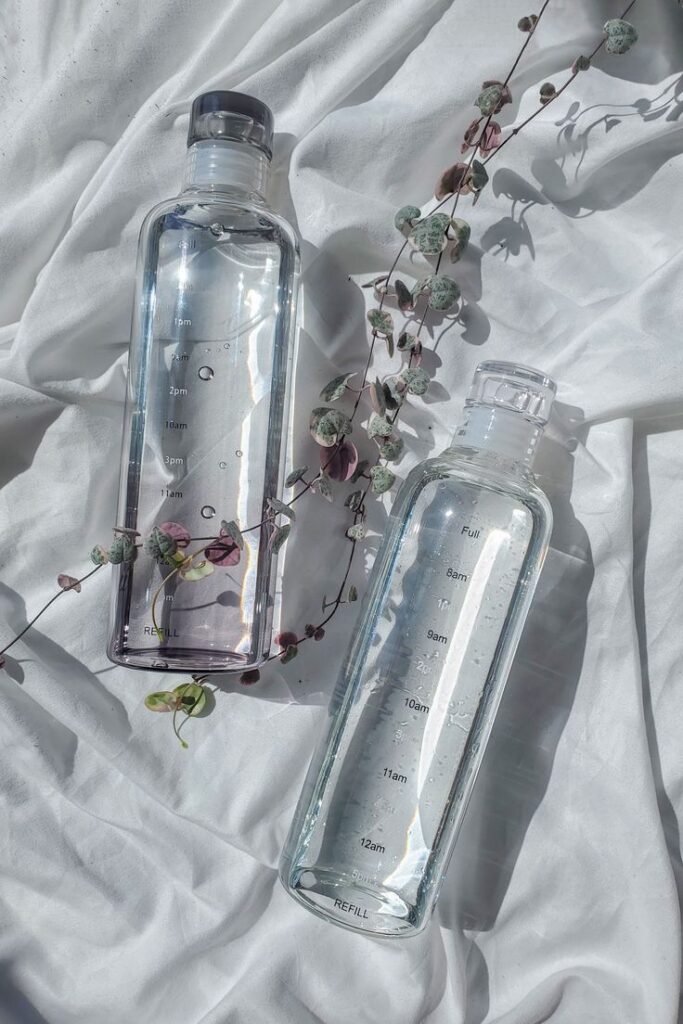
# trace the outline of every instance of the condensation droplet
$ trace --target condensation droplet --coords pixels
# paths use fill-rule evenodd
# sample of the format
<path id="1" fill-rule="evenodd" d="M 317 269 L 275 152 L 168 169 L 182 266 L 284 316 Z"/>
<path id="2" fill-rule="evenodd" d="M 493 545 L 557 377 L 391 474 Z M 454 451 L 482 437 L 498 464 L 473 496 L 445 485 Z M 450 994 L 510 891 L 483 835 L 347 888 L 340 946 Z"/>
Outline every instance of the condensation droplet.
<path id="1" fill-rule="evenodd" d="M 230 343 L 224 343 L 223 347 L 227 350 L 231 348 Z"/>
<path id="2" fill-rule="evenodd" d="M 219 468 L 223 470 L 227 468 L 227 463 L 224 461 L 220 461 L 219 464 Z"/>
<path id="3" fill-rule="evenodd" d="M 209 229 L 212 235 L 216 237 L 220 237 L 224 231 L 224 226 L 220 223 L 216 222 L 211 224 Z"/>
<path id="4" fill-rule="evenodd" d="M 216 515 L 216 511 L 214 507 L 207 504 L 201 508 L 200 514 L 204 519 L 209 519 Z"/>
<path id="5" fill-rule="evenodd" d="M 212 368 L 208 366 L 203 366 L 199 368 L 198 373 L 199 378 L 204 381 L 208 381 L 212 379 L 214 375 L 214 372 Z"/>

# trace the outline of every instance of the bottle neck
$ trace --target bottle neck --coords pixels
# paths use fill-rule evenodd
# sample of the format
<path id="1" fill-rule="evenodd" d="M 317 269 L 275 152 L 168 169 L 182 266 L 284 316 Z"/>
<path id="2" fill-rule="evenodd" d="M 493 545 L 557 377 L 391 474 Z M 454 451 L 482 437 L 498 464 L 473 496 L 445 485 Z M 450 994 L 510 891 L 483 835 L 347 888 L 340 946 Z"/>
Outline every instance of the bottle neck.
<path id="1" fill-rule="evenodd" d="M 206 140 L 194 143 L 187 151 L 183 190 L 204 190 L 220 192 L 236 192 L 254 196 L 266 200 L 269 181 L 270 162 L 266 154 L 256 146 L 239 142 Z"/>
<path id="2" fill-rule="evenodd" d="M 467 406 L 463 423 L 457 429 L 453 439 L 453 445 L 471 447 L 486 452 L 492 452 L 522 470 L 530 469 L 542 431 L 542 427 L 519 413 L 506 409 L 483 405 Z"/>

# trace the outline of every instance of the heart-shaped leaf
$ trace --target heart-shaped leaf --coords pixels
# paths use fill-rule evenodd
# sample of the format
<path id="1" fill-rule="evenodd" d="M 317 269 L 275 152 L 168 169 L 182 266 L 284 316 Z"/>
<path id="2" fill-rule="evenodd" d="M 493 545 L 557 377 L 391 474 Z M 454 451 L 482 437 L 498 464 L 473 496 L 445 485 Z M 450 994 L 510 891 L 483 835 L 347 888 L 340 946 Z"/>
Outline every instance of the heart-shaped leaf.
<path id="1" fill-rule="evenodd" d="M 90 551 L 90 558 L 93 563 L 98 566 L 101 566 L 109 562 L 109 555 L 106 549 L 102 545 L 97 545 Z"/>
<path id="2" fill-rule="evenodd" d="M 353 377 L 356 376 L 356 372 L 349 372 L 351 373 L 342 374 L 332 379 L 320 392 L 320 398 L 324 401 L 329 402 L 338 400 L 344 395 L 348 381 Z"/>
<path id="3" fill-rule="evenodd" d="M 320 459 L 321 469 L 329 478 L 338 482 L 347 481 L 353 474 L 358 464 L 358 452 L 356 447 L 351 441 L 345 441 L 332 450 L 324 448 L 320 448 Z"/>
<path id="4" fill-rule="evenodd" d="M 386 404 L 383 386 L 379 378 L 376 378 L 374 383 L 370 385 L 369 390 L 370 398 L 373 409 L 380 416 L 384 416 L 386 412 Z"/>
<path id="5" fill-rule="evenodd" d="M 445 170 L 440 177 L 435 188 L 435 197 L 440 200 L 451 194 L 457 192 L 460 194 L 467 194 L 472 191 L 471 182 L 471 171 L 469 166 L 465 163 L 459 162 Z"/>
<path id="6" fill-rule="evenodd" d="M 389 490 L 393 485 L 396 479 L 394 474 L 388 468 L 381 466 L 375 466 L 370 469 L 370 474 L 372 482 L 372 491 L 376 494 L 382 494 Z"/>
<path id="7" fill-rule="evenodd" d="M 397 229 L 406 235 L 409 234 L 412 227 L 412 223 L 420 218 L 421 214 L 420 209 L 412 205 L 407 205 L 400 208 L 395 215 L 394 222 Z"/>
<path id="8" fill-rule="evenodd" d="M 471 181 L 472 187 L 477 194 L 485 187 L 489 180 L 488 174 L 483 164 L 477 160 L 473 160 L 471 168 Z"/>
<path id="9" fill-rule="evenodd" d="M 57 583 L 62 590 L 72 590 L 78 593 L 81 593 L 81 586 L 80 581 L 76 578 L 67 574 L 59 574 L 57 578 Z"/>
<path id="10" fill-rule="evenodd" d="M 398 306 L 402 313 L 413 309 L 413 300 L 411 291 L 403 281 L 397 278 L 394 283 L 395 292 L 397 297 Z"/>
<path id="11" fill-rule="evenodd" d="M 362 523 L 358 523 L 349 527 L 346 532 L 346 536 L 350 539 L 356 541 L 363 539 L 366 533 L 365 527 Z"/>
<path id="12" fill-rule="evenodd" d="M 373 412 L 370 417 L 367 428 L 368 437 L 372 439 L 379 436 L 384 437 L 388 437 L 392 431 L 392 425 L 383 417 Z"/>
<path id="13" fill-rule="evenodd" d="M 319 494 L 326 500 L 331 503 L 333 502 L 333 491 L 331 486 L 327 477 L 321 476 L 316 483 L 316 488 Z"/>
<path id="14" fill-rule="evenodd" d="M 298 647 L 295 643 L 286 648 L 284 652 L 280 656 L 280 660 L 282 664 L 285 664 L 292 660 L 297 656 L 298 652 Z"/>
<path id="15" fill-rule="evenodd" d="M 202 685 L 195 683 L 182 684 L 175 688 L 173 692 L 178 702 L 178 708 L 189 716 L 193 717 L 199 715 L 205 707 L 206 703 L 206 693 Z"/>
<path id="16" fill-rule="evenodd" d="M 419 367 L 405 368 L 401 374 L 409 392 L 414 395 L 422 395 L 428 390 L 430 382 L 429 376 L 423 368 Z"/>
<path id="17" fill-rule="evenodd" d="M 131 563 L 135 559 L 137 551 L 135 544 L 130 536 L 125 534 L 115 537 L 110 547 L 108 554 L 111 564 Z"/>
<path id="18" fill-rule="evenodd" d="M 393 330 L 393 320 L 390 314 L 383 310 L 377 309 L 373 309 L 367 312 L 367 318 L 374 332 L 379 335 L 385 337 L 391 334 Z"/>
<path id="19" fill-rule="evenodd" d="M 348 592 L 348 601 L 352 603 L 358 600 L 358 593 L 357 589 L 355 585 L 351 585 Z"/>
<path id="20" fill-rule="evenodd" d="M 269 545 L 272 553 L 277 554 L 286 541 L 291 531 L 291 526 L 287 524 L 283 526 L 276 526 L 270 540 Z"/>
<path id="21" fill-rule="evenodd" d="M 160 691 L 146 695 L 144 702 L 149 711 L 160 712 L 173 712 L 178 706 L 178 700 L 176 695 L 169 691 Z"/>
<path id="22" fill-rule="evenodd" d="M 446 232 L 451 219 L 445 214 L 438 213 L 425 218 L 415 224 L 409 237 L 411 244 L 425 256 L 436 255 L 443 251 L 447 243 Z"/>
<path id="23" fill-rule="evenodd" d="M 460 290 L 456 282 L 450 278 L 443 275 L 430 275 L 419 283 L 420 290 L 426 293 L 428 297 L 428 304 L 433 310 L 448 311 L 460 298 Z"/>
<path id="24" fill-rule="evenodd" d="M 303 479 L 309 468 L 308 466 L 293 469 L 287 477 L 285 481 L 285 487 L 290 488 Z"/>
<path id="25" fill-rule="evenodd" d="M 244 549 L 244 541 L 243 536 L 236 522 L 223 520 L 221 523 L 221 532 L 235 542 L 240 551 Z"/>
<path id="26" fill-rule="evenodd" d="M 638 38 L 637 31 L 631 23 L 622 19 L 616 18 L 607 21 L 604 26 L 604 30 L 606 37 L 605 50 L 611 54 L 622 54 L 626 52 L 634 45 Z"/>
<path id="27" fill-rule="evenodd" d="M 349 417 L 339 410 L 324 407 L 320 407 L 313 410 L 311 414 L 309 428 L 314 440 L 323 447 L 331 447 L 343 437 L 352 432 L 352 425 Z"/>
<path id="28" fill-rule="evenodd" d="M 362 504 L 363 497 L 363 493 L 361 490 L 357 490 L 350 493 L 347 497 L 344 503 L 346 507 L 350 508 L 354 512 L 358 511 Z"/>
<path id="29" fill-rule="evenodd" d="M 387 438 L 379 444 L 381 457 L 387 461 L 394 462 L 400 458 L 404 449 L 404 440 L 399 437 L 393 436 Z"/>
<path id="30" fill-rule="evenodd" d="M 281 514 L 294 521 L 296 517 L 294 510 L 288 505 L 276 498 L 271 497 L 267 499 L 268 506 L 277 514 Z"/>

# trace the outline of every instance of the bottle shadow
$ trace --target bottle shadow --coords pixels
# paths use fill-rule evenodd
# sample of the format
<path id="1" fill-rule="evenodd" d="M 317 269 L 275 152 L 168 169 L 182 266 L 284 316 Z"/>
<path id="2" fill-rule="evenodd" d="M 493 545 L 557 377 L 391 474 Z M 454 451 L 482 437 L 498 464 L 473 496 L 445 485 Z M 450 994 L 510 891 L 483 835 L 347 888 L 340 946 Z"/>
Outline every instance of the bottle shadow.
<path id="1" fill-rule="evenodd" d="M 595 575 L 588 536 L 574 515 L 570 502 L 573 476 L 572 444 L 582 417 L 579 410 L 557 402 L 548 435 L 540 444 L 534 473 L 553 506 L 554 524 L 549 550 L 467 813 L 442 890 L 437 912 L 443 925 L 454 931 L 488 931 L 493 927 L 509 885 L 526 832 L 548 786 L 556 749 L 572 706 L 584 658 L 587 627 L 587 598 Z M 488 1011 L 488 971 L 481 952 L 473 942 L 467 957 L 468 1001 L 468 1024 L 481 1024 Z"/>

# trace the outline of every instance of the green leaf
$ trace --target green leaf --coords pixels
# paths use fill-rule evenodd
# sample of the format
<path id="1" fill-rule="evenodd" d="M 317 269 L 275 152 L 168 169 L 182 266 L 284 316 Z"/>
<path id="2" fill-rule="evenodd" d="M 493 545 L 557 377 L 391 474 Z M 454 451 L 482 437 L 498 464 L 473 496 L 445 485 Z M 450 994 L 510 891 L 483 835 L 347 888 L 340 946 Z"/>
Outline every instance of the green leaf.
<path id="1" fill-rule="evenodd" d="M 280 656 L 280 660 L 282 664 L 286 664 L 297 656 L 298 652 L 298 646 L 295 644 L 293 644 L 288 646 L 284 652 Z"/>
<path id="2" fill-rule="evenodd" d="M 446 232 L 450 223 L 450 219 L 446 214 L 438 213 L 428 217 L 414 225 L 409 237 L 412 244 L 425 256 L 436 255 L 443 251 L 447 244 Z"/>
<path id="3" fill-rule="evenodd" d="M 400 374 L 405 383 L 409 392 L 414 395 L 424 395 L 429 388 L 430 380 L 428 373 L 421 367 L 405 368 Z"/>
<path id="4" fill-rule="evenodd" d="M 319 494 L 329 502 L 333 502 L 333 491 L 328 479 L 326 476 L 323 476 L 317 481 L 316 486 Z"/>
<path id="5" fill-rule="evenodd" d="M 446 311 L 456 304 L 460 297 L 460 289 L 455 281 L 445 275 L 431 275 L 419 282 L 418 287 L 421 292 L 426 292 L 428 297 L 427 301 L 430 308 L 440 311 Z"/>
<path id="6" fill-rule="evenodd" d="M 497 112 L 503 95 L 503 90 L 502 85 L 496 83 L 483 88 L 474 104 L 479 108 L 482 115 L 487 116 Z"/>
<path id="7" fill-rule="evenodd" d="M 378 309 L 373 309 L 367 312 L 367 318 L 375 333 L 385 337 L 391 334 L 393 330 L 393 320 L 391 316 L 388 312 Z"/>
<path id="8" fill-rule="evenodd" d="M 187 569 L 180 569 L 179 574 L 183 579 L 189 582 L 195 582 L 200 580 L 214 572 L 214 566 L 209 560 L 205 560 L 192 565 Z"/>
<path id="9" fill-rule="evenodd" d="M 287 540 L 291 530 L 291 526 L 289 524 L 279 527 L 277 527 L 270 546 L 273 554 L 277 554 Z"/>
<path id="10" fill-rule="evenodd" d="M 223 520 L 221 523 L 221 529 L 227 536 L 231 538 L 240 550 L 244 550 L 244 541 L 243 536 L 236 522 Z"/>
<path id="11" fill-rule="evenodd" d="M 289 506 L 276 498 L 268 498 L 267 503 L 274 512 L 281 514 L 294 521 L 296 517 L 294 510 Z"/>
<path id="12" fill-rule="evenodd" d="M 352 377 L 356 376 L 356 371 L 340 375 L 332 379 L 320 392 L 320 398 L 327 402 L 335 401 L 341 398 L 345 392 L 347 383 Z"/>
<path id="13" fill-rule="evenodd" d="M 362 503 L 363 493 L 361 490 L 357 490 L 350 493 L 347 497 L 344 504 L 354 512 L 358 511 Z"/>
<path id="14" fill-rule="evenodd" d="M 91 561 L 97 566 L 101 566 L 109 562 L 109 555 L 105 548 L 101 545 L 97 545 L 91 550 L 90 557 Z"/>
<path id="15" fill-rule="evenodd" d="M 339 410 L 323 407 L 318 407 L 312 411 L 309 426 L 310 432 L 316 442 L 323 447 L 332 447 L 343 437 L 352 433 L 352 425 L 349 417 Z"/>
<path id="16" fill-rule="evenodd" d="M 367 428 L 368 437 L 372 439 L 376 437 L 388 437 L 392 431 L 392 425 L 383 417 L 374 412 L 370 416 Z"/>
<path id="17" fill-rule="evenodd" d="M 178 705 L 178 701 L 176 695 L 168 691 L 157 691 L 146 696 L 144 702 L 148 710 L 156 712 L 170 712 L 175 710 Z"/>
<path id="18" fill-rule="evenodd" d="M 394 283 L 395 290 L 399 309 L 403 312 L 413 309 L 413 300 L 411 291 L 403 281 L 397 278 Z"/>
<path id="19" fill-rule="evenodd" d="M 358 541 L 364 538 L 366 534 L 365 524 L 359 523 L 349 527 L 346 532 L 346 536 L 350 539 Z"/>
<path id="20" fill-rule="evenodd" d="M 357 589 L 355 585 L 351 585 L 348 592 L 348 601 L 352 603 L 358 600 L 358 593 Z"/>
<path id="21" fill-rule="evenodd" d="M 388 468 L 381 466 L 375 466 L 370 469 L 370 474 L 372 482 L 372 491 L 376 494 L 382 494 L 389 490 L 393 485 L 396 479 L 394 474 Z"/>
<path id="22" fill-rule="evenodd" d="M 404 442 L 402 438 L 398 437 L 390 437 L 380 444 L 380 449 L 381 457 L 387 461 L 392 462 L 397 461 L 402 455 L 404 448 Z"/>
<path id="23" fill-rule="evenodd" d="M 182 684 L 174 689 L 179 709 L 189 716 L 193 717 L 199 715 L 205 707 L 206 703 L 206 693 L 203 686 L 197 683 Z"/>
<path id="24" fill-rule="evenodd" d="M 394 222 L 396 228 L 403 233 L 408 234 L 413 222 L 421 217 L 421 213 L 420 209 L 412 205 L 407 205 L 400 208 L 395 215 Z"/>
<path id="25" fill-rule="evenodd" d="M 374 383 L 369 387 L 371 403 L 376 413 L 380 416 L 384 416 L 386 412 L 386 403 L 385 401 L 383 387 L 379 377 L 377 377 Z"/>
<path id="26" fill-rule="evenodd" d="M 413 349 L 420 343 L 418 337 L 407 330 L 403 330 L 399 335 L 397 341 L 397 347 L 399 351 L 407 351 Z"/>
<path id="27" fill-rule="evenodd" d="M 387 334 L 385 339 L 386 343 L 387 351 L 389 358 L 392 358 L 394 354 L 394 346 L 393 333 Z"/>
<path id="28" fill-rule="evenodd" d="M 611 54 L 622 54 L 628 51 L 638 40 L 638 35 L 636 30 L 632 24 L 622 19 L 616 18 L 607 21 L 604 26 L 604 31 L 607 39 L 605 47 L 606 51 Z"/>
<path id="29" fill-rule="evenodd" d="M 451 227 L 454 238 L 451 243 L 450 257 L 452 263 L 460 259 L 466 248 L 469 242 L 471 234 L 471 230 L 470 226 L 465 220 L 458 218 L 451 219 Z"/>
<path id="30" fill-rule="evenodd" d="M 285 483 L 285 488 L 291 488 L 298 482 L 303 479 L 309 468 L 308 466 L 293 469 L 287 477 Z"/>
<path id="31" fill-rule="evenodd" d="M 130 563 L 136 558 L 136 547 L 134 541 L 126 534 L 115 537 L 108 552 L 109 560 L 112 564 Z"/>
<path id="32" fill-rule="evenodd" d="M 471 168 L 471 183 L 473 188 L 477 193 L 481 191 L 489 181 L 488 174 L 484 166 L 480 161 L 475 159 L 472 163 Z"/>

